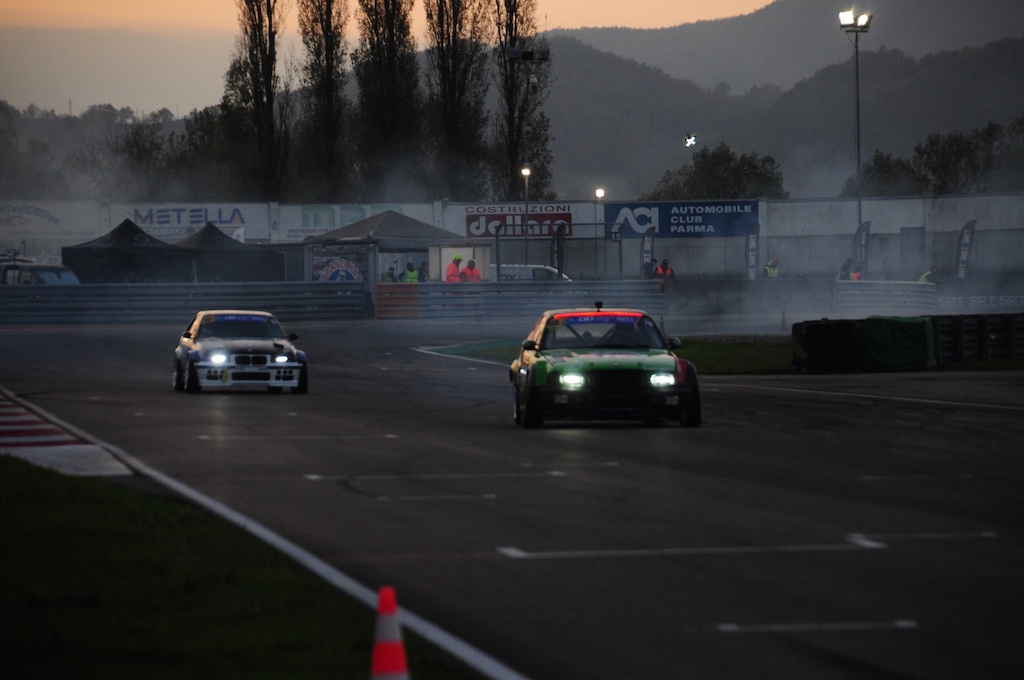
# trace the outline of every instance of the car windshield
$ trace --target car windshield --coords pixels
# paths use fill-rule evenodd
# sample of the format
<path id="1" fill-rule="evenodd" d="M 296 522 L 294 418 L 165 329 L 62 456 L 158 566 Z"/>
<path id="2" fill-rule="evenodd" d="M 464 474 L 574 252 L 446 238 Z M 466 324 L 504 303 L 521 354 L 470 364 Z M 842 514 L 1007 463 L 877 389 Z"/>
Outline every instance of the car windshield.
<path id="1" fill-rule="evenodd" d="M 635 313 L 616 313 L 603 312 L 583 315 L 577 314 L 558 314 L 550 319 L 545 329 L 540 349 L 621 348 L 666 349 L 666 344 L 654 321 L 646 315 Z"/>
<path id="2" fill-rule="evenodd" d="M 200 323 L 198 338 L 240 338 L 279 339 L 285 336 L 275 320 L 271 317 L 247 315 L 222 315 L 220 316 L 204 317 Z"/>
<path id="3" fill-rule="evenodd" d="M 36 271 L 36 274 L 43 283 L 53 285 L 72 285 L 80 283 L 77 277 L 71 270 L 61 269 L 42 269 Z"/>

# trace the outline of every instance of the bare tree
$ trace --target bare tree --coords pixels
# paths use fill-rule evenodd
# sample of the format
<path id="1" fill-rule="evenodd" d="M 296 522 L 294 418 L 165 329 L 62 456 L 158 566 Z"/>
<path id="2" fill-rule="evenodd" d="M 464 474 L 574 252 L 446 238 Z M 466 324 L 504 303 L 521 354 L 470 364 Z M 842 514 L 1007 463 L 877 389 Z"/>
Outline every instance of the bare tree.
<path id="1" fill-rule="evenodd" d="M 264 200 L 278 200 L 282 193 L 282 182 L 286 163 L 289 137 L 289 96 L 282 96 L 285 86 L 278 72 L 278 38 L 283 30 L 288 8 L 288 0 L 236 0 L 241 33 L 236 42 L 235 52 L 227 74 L 223 105 L 225 109 L 234 109 L 250 126 L 255 148 L 255 168 Z"/>
<path id="2" fill-rule="evenodd" d="M 422 107 L 415 44 L 412 37 L 410 18 L 414 0 L 358 0 L 359 44 L 353 54 L 353 69 L 359 88 L 359 105 L 358 145 L 364 188 L 367 196 L 379 200 L 418 200 L 425 197 L 422 157 Z"/>
<path id="3" fill-rule="evenodd" d="M 298 25 L 305 49 L 305 57 L 302 67 L 302 83 L 305 89 L 303 120 L 300 127 L 301 139 L 297 142 L 302 150 L 304 176 L 301 184 L 303 197 L 313 200 L 327 201 L 338 200 L 349 185 L 349 161 L 346 157 L 345 131 L 349 105 L 343 93 L 347 77 L 345 32 L 349 14 L 348 0 L 298 0 Z"/>
<path id="4" fill-rule="evenodd" d="M 522 182 L 520 171 L 523 166 L 530 166 L 531 193 L 535 196 L 550 196 L 552 192 L 550 137 L 550 123 L 542 109 L 547 93 L 551 77 L 546 41 L 536 37 L 536 0 L 491 0 L 495 6 L 496 43 L 493 53 L 496 83 L 499 93 L 499 107 L 494 121 L 492 190 L 496 198 L 509 200 L 519 195 Z"/>
<path id="5" fill-rule="evenodd" d="M 437 171 L 438 189 L 443 196 L 456 200 L 483 199 L 486 193 L 486 153 L 485 132 L 487 121 L 486 105 L 488 65 L 487 54 L 490 37 L 494 34 L 493 9 L 488 0 L 425 0 L 427 27 L 427 51 L 428 119 L 434 142 L 433 155 Z"/>

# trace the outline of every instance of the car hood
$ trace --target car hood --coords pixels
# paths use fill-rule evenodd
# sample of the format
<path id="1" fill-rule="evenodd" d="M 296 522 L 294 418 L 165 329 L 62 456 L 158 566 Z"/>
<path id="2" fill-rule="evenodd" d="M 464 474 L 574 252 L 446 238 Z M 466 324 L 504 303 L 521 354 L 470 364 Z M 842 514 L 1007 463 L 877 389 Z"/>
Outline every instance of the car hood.
<path id="1" fill-rule="evenodd" d="M 657 371 L 673 371 L 676 364 L 676 358 L 670 351 L 659 349 L 619 349 L 581 350 L 549 350 L 544 352 L 544 358 L 551 364 L 552 368 L 590 370 L 617 369 L 639 369 Z"/>
<path id="2" fill-rule="evenodd" d="M 263 339 L 249 338 L 233 339 L 212 337 L 202 340 L 198 346 L 204 351 L 223 350 L 232 353 L 271 354 L 270 353 L 290 350 L 294 351 L 294 346 L 286 339 Z"/>

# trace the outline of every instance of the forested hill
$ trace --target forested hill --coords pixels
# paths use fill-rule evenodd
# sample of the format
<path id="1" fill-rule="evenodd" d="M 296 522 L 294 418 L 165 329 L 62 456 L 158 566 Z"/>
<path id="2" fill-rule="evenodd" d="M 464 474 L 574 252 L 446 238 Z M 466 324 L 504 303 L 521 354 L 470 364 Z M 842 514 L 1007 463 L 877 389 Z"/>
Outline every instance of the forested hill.
<path id="1" fill-rule="evenodd" d="M 550 37 L 554 77 L 547 109 L 552 125 L 556 188 L 560 196 L 574 198 L 592 197 L 595 186 L 607 188 L 609 198 L 627 199 L 652 190 L 663 173 L 688 163 L 693 151 L 683 148 L 684 135 L 697 134 L 698 148 L 725 143 L 737 153 L 772 154 L 782 167 L 786 187 L 794 198 L 837 196 L 847 178 L 855 172 L 855 77 L 852 51 L 841 61 L 824 67 L 788 89 L 761 86 L 736 95 L 727 87 L 710 88 L 669 76 L 662 70 L 597 49 L 569 37 Z M 1005 39 L 980 47 L 941 52 L 917 58 L 895 49 L 860 49 L 862 155 L 865 160 L 877 149 L 905 158 L 933 132 L 971 131 L 993 122 L 1005 125 L 1024 114 L 1024 39 Z"/>
<path id="2" fill-rule="evenodd" d="M 838 27 L 837 12 L 851 8 L 850 0 L 778 0 L 749 15 L 712 21 L 703 21 L 662 29 L 592 28 L 550 30 L 547 35 L 578 38 L 584 44 L 662 69 L 667 74 L 711 88 L 723 82 L 735 92 L 744 92 L 753 86 L 768 84 L 786 89 L 825 66 L 848 59 L 853 49 Z M 856 4 L 857 8 L 872 12 L 874 17 L 870 30 L 861 40 L 862 49 L 876 50 L 885 46 L 915 57 L 966 47 L 980 47 L 994 40 L 1024 37 L 1024 0 L 873 0 Z"/>

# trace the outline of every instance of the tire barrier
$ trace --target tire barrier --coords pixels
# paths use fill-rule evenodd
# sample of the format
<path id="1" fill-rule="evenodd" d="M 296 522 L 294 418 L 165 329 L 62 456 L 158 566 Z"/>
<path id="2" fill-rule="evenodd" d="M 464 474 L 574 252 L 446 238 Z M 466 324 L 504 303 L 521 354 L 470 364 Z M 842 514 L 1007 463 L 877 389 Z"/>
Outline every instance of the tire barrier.
<path id="1" fill-rule="evenodd" d="M 899 371 L 927 369 L 943 363 L 976 360 L 1015 359 L 1024 358 L 1024 314 L 1001 315 L 939 316 L 929 317 L 871 317 L 859 320 L 836 320 L 824 319 L 797 323 L 792 326 L 793 370 L 811 373 L 845 373 Z"/>

